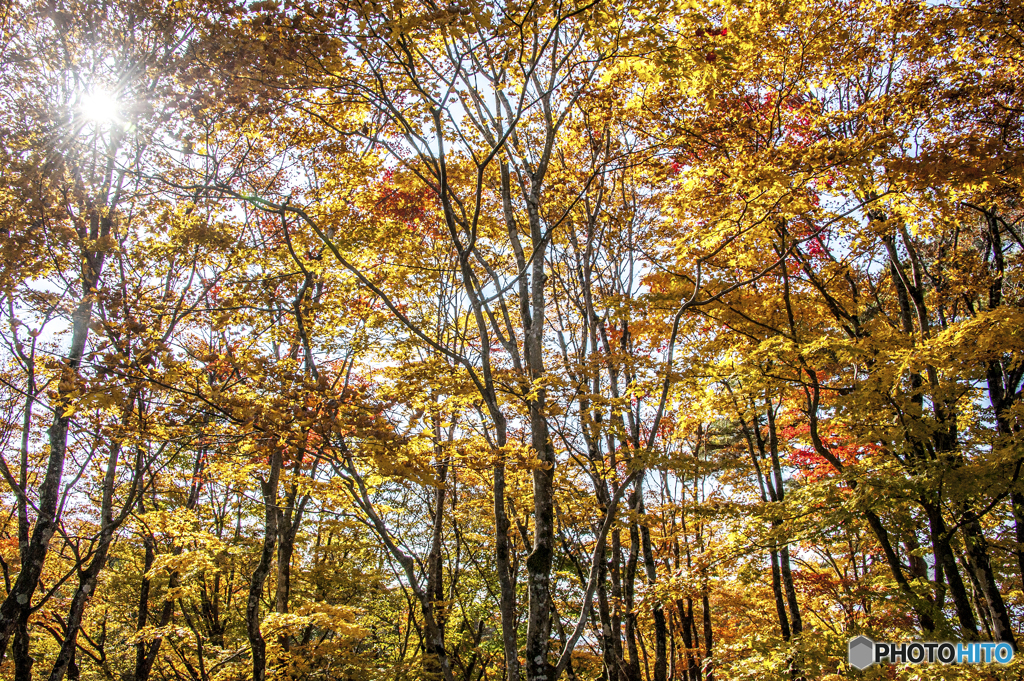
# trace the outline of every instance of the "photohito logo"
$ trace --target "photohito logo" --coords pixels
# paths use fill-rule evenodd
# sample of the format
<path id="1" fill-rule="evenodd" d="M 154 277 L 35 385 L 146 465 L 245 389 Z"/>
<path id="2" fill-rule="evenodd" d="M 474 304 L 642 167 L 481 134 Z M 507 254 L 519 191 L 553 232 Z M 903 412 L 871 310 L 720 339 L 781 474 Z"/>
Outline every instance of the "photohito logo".
<path id="1" fill-rule="evenodd" d="M 990 642 L 923 642 L 899 643 L 875 642 L 864 636 L 859 636 L 850 640 L 848 646 L 848 662 L 854 668 L 862 670 L 876 663 L 887 661 L 891 663 L 917 663 L 968 664 L 993 663 L 1006 664 L 1013 660 L 1014 654 L 1012 646 L 1005 642 L 994 643 Z"/>

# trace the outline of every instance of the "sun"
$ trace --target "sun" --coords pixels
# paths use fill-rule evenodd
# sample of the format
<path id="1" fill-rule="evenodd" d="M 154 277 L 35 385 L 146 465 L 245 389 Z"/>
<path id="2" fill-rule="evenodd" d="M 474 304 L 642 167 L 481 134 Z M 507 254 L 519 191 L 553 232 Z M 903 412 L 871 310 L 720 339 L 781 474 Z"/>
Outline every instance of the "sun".
<path id="1" fill-rule="evenodd" d="M 121 104 L 116 96 L 108 91 L 96 87 L 84 92 L 80 98 L 78 109 L 85 120 L 95 123 L 101 123 L 116 122 L 120 120 L 120 114 L 119 109 Z"/>

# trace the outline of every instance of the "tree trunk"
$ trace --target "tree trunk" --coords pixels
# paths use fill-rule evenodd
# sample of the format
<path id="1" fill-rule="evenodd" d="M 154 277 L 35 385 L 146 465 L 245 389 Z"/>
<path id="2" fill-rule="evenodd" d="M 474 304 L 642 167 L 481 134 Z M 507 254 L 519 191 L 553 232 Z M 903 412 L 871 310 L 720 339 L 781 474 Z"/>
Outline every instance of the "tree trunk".
<path id="1" fill-rule="evenodd" d="M 156 544 L 152 535 L 147 535 L 144 541 L 145 555 L 143 577 L 139 598 L 139 612 L 137 622 L 137 632 L 148 624 L 149 611 L 148 601 L 151 584 L 147 575 L 155 561 Z M 159 638 L 148 643 L 141 641 L 136 644 L 136 659 L 132 681 L 147 681 L 151 672 L 163 640 Z M 202 486 L 202 478 L 207 452 L 202 448 L 198 454 L 194 465 L 192 478 L 193 482 L 185 508 L 192 511 L 197 504 Z M 174 610 L 174 601 L 165 598 L 158 622 L 158 627 L 165 627 L 170 623 Z M 168 577 L 168 591 L 173 592 L 180 584 L 180 573 L 174 570 Z M 141 496 L 137 505 L 140 513 L 145 513 L 145 508 Z M 175 555 L 181 554 L 181 548 L 174 548 Z"/>
<path id="2" fill-rule="evenodd" d="M 530 406 L 532 445 L 540 464 L 533 472 L 534 514 L 534 527 L 533 546 L 526 562 L 527 568 L 529 597 L 526 644 L 527 681 L 549 681 L 551 666 L 547 659 L 552 625 L 550 575 L 554 551 L 554 522 L 553 481 L 555 460 L 548 434 L 547 422 L 542 412 L 544 408 L 544 392 L 539 390 L 538 398 Z"/>
<path id="3" fill-rule="evenodd" d="M 657 584 L 657 574 L 649 528 L 641 522 L 640 527 L 641 540 L 648 586 L 653 600 L 652 609 L 655 631 L 655 648 L 654 681 L 666 681 L 667 675 L 667 636 L 664 609 L 662 602 L 655 596 L 654 589 Z M 646 517 L 643 501 L 642 474 L 637 481 L 637 511 L 640 518 Z"/>
<path id="4" fill-rule="evenodd" d="M 624 601 L 622 583 L 622 558 L 621 535 L 619 528 L 614 528 L 612 532 L 612 552 L 610 570 L 612 606 L 611 621 L 613 640 L 615 664 L 615 674 L 613 678 L 622 681 L 627 681 L 627 675 L 625 669 L 625 659 L 622 644 L 622 608 Z"/>
<path id="5" fill-rule="evenodd" d="M 282 452 L 276 448 L 270 457 L 270 470 L 267 480 L 260 480 L 265 515 L 264 536 L 260 559 L 252 575 L 245 612 L 247 636 L 251 647 L 252 671 L 252 681 L 264 681 L 266 673 L 266 643 L 260 628 L 260 602 L 266 578 L 271 568 L 278 531 L 277 493 L 282 460 Z"/>
<path id="6" fill-rule="evenodd" d="M 630 548 L 625 568 L 623 590 L 625 613 L 625 629 L 627 649 L 629 656 L 626 666 L 626 670 L 629 681 L 640 681 L 640 661 L 637 643 L 636 618 L 634 603 L 635 580 L 638 555 L 640 551 L 639 531 L 635 520 L 630 519 Z M 629 501 L 630 509 L 636 509 L 636 495 L 635 490 Z"/>
<path id="7" fill-rule="evenodd" d="M 277 550 L 275 596 L 275 612 L 284 613 L 289 612 L 290 591 L 291 581 L 290 583 L 291 564 L 294 551 L 295 528 L 291 527 L 290 519 L 282 518 L 284 527 L 279 533 L 277 545 Z M 282 649 L 289 650 L 291 641 L 287 634 L 282 634 L 280 638 Z"/>
<path id="8" fill-rule="evenodd" d="M 978 636 L 977 624 L 964 583 L 951 548 L 947 528 L 940 508 L 933 504 L 924 504 L 929 521 L 929 529 L 933 546 L 933 551 L 938 563 L 937 569 L 941 569 L 945 577 L 961 627 L 963 637 L 967 640 L 977 640 Z"/>
<path id="9" fill-rule="evenodd" d="M 82 297 L 72 315 L 72 336 L 68 354 L 64 362 L 52 421 L 48 430 L 49 454 L 45 471 L 38 493 L 36 521 L 25 553 L 21 556 L 23 569 L 0 607 L 0 662 L 2 662 L 10 639 L 23 615 L 31 610 L 31 601 L 43 570 L 49 544 L 58 524 L 57 513 L 65 461 L 71 414 L 67 408 L 75 392 L 79 369 L 88 339 L 93 307 L 93 293 L 98 286 L 106 255 L 104 251 L 83 251 L 81 259 L 81 277 Z M 110 236 L 113 207 L 102 217 L 98 209 L 92 208 L 87 215 L 88 233 L 83 226 L 79 231 L 79 237 L 95 239 Z M 116 142 L 111 142 L 112 148 L 116 148 Z"/>
<path id="10" fill-rule="evenodd" d="M 296 503 L 298 488 L 293 484 L 286 495 L 284 508 L 278 508 L 278 529 L 275 598 L 275 613 L 289 613 L 291 586 L 291 571 L 295 542 L 309 497 L 305 495 Z M 291 637 L 282 633 L 279 640 L 284 651 L 290 649 Z M 296 468 L 302 463 L 297 461 Z"/>
<path id="11" fill-rule="evenodd" d="M 78 588 L 75 592 L 69 609 L 63 642 L 49 677 L 49 681 L 61 681 L 66 674 L 71 678 L 75 678 L 77 674 L 72 675 L 72 669 L 75 664 L 75 654 L 77 650 L 77 637 L 80 631 L 82 619 L 88 601 L 95 590 L 96 580 L 100 565 L 106 560 L 107 549 L 109 545 L 109 539 L 101 547 L 89 568 L 82 577 Z"/>
<path id="12" fill-rule="evenodd" d="M 68 613 L 63 642 L 49 677 L 49 681 L 61 681 L 67 673 L 70 677 L 73 671 L 77 674 L 75 659 L 78 638 L 85 609 L 96 588 L 98 577 L 106 563 L 110 547 L 115 533 L 135 503 L 135 495 L 140 493 L 143 473 L 143 459 L 141 451 L 137 451 L 133 479 L 133 484 L 124 508 L 115 516 L 113 509 L 117 470 L 121 457 L 121 444 L 116 441 L 110 445 L 102 487 L 101 518 L 101 528 L 95 544 L 94 552 L 88 566 L 79 571 L 79 587 L 74 594 Z M 133 390 L 122 411 L 121 422 L 126 424 L 134 410 L 135 401 L 139 396 L 138 390 Z M 142 401 L 140 397 L 140 414 Z"/>
<path id="13" fill-rule="evenodd" d="M 6 598 L 0 606 L 0 662 L 2 662 L 9 641 L 23 615 L 31 610 L 31 602 L 45 563 L 50 541 L 56 529 L 58 520 L 56 516 L 65 461 L 68 433 L 71 417 L 66 410 L 68 397 L 74 390 L 74 383 L 88 337 L 92 306 L 91 298 L 86 298 L 76 309 L 73 315 L 73 327 L 71 349 L 65 364 L 52 424 L 48 429 L 49 454 L 43 480 L 39 488 L 36 520 L 26 553 L 22 558 L 23 567 Z"/>
<path id="14" fill-rule="evenodd" d="M 615 655 L 615 646 L 614 639 L 622 635 L 613 628 L 609 604 L 607 581 L 609 572 L 605 552 L 603 550 L 599 555 L 601 564 L 597 587 L 598 611 L 601 627 L 601 647 L 605 677 L 606 681 L 618 681 L 618 662 Z"/>
<path id="15" fill-rule="evenodd" d="M 713 681 L 713 667 L 712 663 L 713 647 L 713 637 L 709 598 L 706 585 L 702 594 L 702 611 L 705 657 L 706 662 L 705 667 L 705 676 L 708 681 Z"/>
<path id="16" fill-rule="evenodd" d="M 793 636 L 799 636 L 802 632 L 802 621 L 800 614 L 799 605 L 790 567 L 790 559 L 788 545 L 784 543 L 780 549 L 780 570 L 785 593 L 791 619 L 791 631 Z"/>
<path id="17" fill-rule="evenodd" d="M 436 467 L 439 483 L 434 493 L 434 514 L 432 526 L 432 535 L 430 551 L 428 557 L 428 579 L 427 590 L 428 596 L 434 604 L 436 618 L 440 629 L 444 631 L 446 617 L 441 603 L 444 599 L 444 590 L 442 550 L 442 534 L 446 496 L 447 462 L 439 462 Z"/>
<path id="18" fill-rule="evenodd" d="M 783 542 L 779 550 L 780 565 L 780 571 L 790 615 L 791 632 L 793 636 L 799 636 L 802 632 L 802 621 L 795 588 L 792 577 L 788 544 Z M 771 457 L 773 484 L 770 480 L 770 486 L 774 491 L 774 500 L 780 503 L 785 501 L 785 492 L 778 450 L 778 441 L 774 407 L 770 402 L 767 409 L 769 453 Z M 776 527 L 782 523 L 776 522 L 772 524 Z"/>
<path id="19" fill-rule="evenodd" d="M 443 564 L 441 552 L 442 544 L 442 535 L 446 490 L 447 464 L 440 461 L 438 452 L 438 459 L 436 469 L 440 483 L 434 491 L 434 501 L 431 544 L 427 559 L 427 584 L 425 598 L 428 603 L 437 627 L 435 646 L 445 651 L 445 626 L 446 614 L 442 603 L 444 599 L 443 580 Z M 435 435 L 439 438 L 438 427 L 435 427 Z"/>
<path id="20" fill-rule="evenodd" d="M 790 641 L 791 635 L 786 609 L 785 598 L 781 582 L 781 576 L 778 552 L 774 548 L 770 550 L 770 556 L 772 579 L 772 586 L 780 628 L 781 635 L 784 641 Z"/>
<path id="21" fill-rule="evenodd" d="M 692 601 L 689 598 L 685 599 L 677 599 L 676 606 L 679 615 L 680 625 L 680 633 L 683 641 L 685 662 L 685 677 L 690 681 L 695 681 L 697 678 L 697 670 L 698 666 L 694 654 L 694 642 L 692 632 L 693 628 L 692 615 Z"/>
<path id="22" fill-rule="evenodd" d="M 14 681 L 32 681 L 32 668 L 34 661 L 30 654 L 30 636 L 28 628 L 29 611 L 24 611 L 19 617 L 14 636 L 14 642 L 12 648 L 12 654 L 14 665 Z"/>
<path id="23" fill-rule="evenodd" d="M 979 521 L 972 511 L 965 513 L 964 536 L 966 548 L 971 564 L 975 572 L 991 616 L 993 625 L 993 635 L 996 640 L 1010 643 L 1016 650 L 1016 644 L 1007 610 L 993 573 L 987 551 L 987 544 Z"/>
<path id="24" fill-rule="evenodd" d="M 516 597 L 513 577 L 509 539 L 510 523 L 505 506 L 505 463 L 499 459 L 493 468 L 494 490 L 495 543 L 496 565 L 500 590 L 500 598 L 499 605 L 505 666 L 505 678 L 509 681 L 519 681 L 519 666 L 516 621 Z M 504 420 L 498 415 L 496 426 L 496 436 L 499 449 L 498 456 L 502 455 L 500 450 L 505 446 L 507 436 Z"/>
<path id="25" fill-rule="evenodd" d="M 985 604 L 982 595 L 982 589 L 978 581 L 976 572 L 970 564 L 969 559 L 965 556 L 961 556 L 961 562 L 965 563 L 965 568 L 972 586 L 972 598 L 978 613 L 983 629 L 983 633 L 987 640 L 993 640 L 993 636 L 992 623 L 989 610 Z"/>
<path id="26" fill-rule="evenodd" d="M 894 578 L 899 586 L 902 593 L 908 598 L 922 628 L 924 634 L 928 635 L 935 630 L 934 620 L 921 600 L 919 596 L 915 593 L 904 575 L 902 567 L 889 539 L 888 534 L 877 515 L 871 511 L 864 511 L 865 515 L 872 530 L 882 549 Z"/>
<path id="27" fill-rule="evenodd" d="M 1015 537 L 1017 545 L 1014 552 L 1016 556 L 1019 570 L 1019 575 L 1024 586 L 1024 494 L 1014 491 L 1011 496 L 1011 500 L 1015 529 Z"/>

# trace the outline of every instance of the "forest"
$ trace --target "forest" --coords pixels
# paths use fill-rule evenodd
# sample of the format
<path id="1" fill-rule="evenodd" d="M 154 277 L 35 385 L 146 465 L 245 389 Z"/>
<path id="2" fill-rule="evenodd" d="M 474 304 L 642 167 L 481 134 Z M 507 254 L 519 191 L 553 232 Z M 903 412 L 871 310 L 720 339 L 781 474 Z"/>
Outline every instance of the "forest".
<path id="1" fill-rule="evenodd" d="M 1024 5 L 1015 0 L 431 0 L 0 0 L 0 511 L 0 679 L 14 681 L 776 681 L 1021 679 L 1024 654 L 1007 664 L 880 663 L 858 671 L 847 658 L 849 640 L 1018 643 L 1024 624 Z"/>

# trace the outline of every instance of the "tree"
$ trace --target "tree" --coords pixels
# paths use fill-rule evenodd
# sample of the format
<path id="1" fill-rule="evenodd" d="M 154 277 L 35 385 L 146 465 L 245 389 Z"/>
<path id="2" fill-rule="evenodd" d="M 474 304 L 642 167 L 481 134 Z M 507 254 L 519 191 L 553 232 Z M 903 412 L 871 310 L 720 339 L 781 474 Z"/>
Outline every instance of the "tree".
<path id="1" fill-rule="evenodd" d="M 0 609 L 0 674 L 14 678 L 253 679 L 602 679 L 621 681 L 844 677 L 848 637 L 1017 641 L 1024 562 L 1020 435 L 1021 388 L 1019 10 L 1005 3 L 706 3 L 339 3 L 10 4 L 19 32 L 3 44 L 2 332 L 0 439 L 10 516 L 0 527 L 5 593 Z"/>

